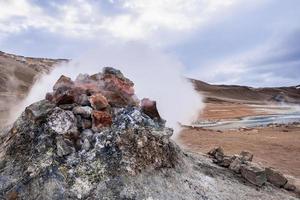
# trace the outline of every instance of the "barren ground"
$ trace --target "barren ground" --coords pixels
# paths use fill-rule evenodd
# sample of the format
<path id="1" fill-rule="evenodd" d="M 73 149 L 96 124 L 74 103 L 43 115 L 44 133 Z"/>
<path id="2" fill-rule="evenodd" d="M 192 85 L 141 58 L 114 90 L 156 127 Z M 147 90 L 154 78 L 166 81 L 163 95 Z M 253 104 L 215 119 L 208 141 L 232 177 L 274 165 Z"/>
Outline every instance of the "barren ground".
<path id="1" fill-rule="evenodd" d="M 254 161 L 259 162 L 266 166 L 271 166 L 280 170 L 285 174 L 293 176 L 298 179 L 300 179 L 300 126 L 292 125 L 287 126 L 258 128 L 250 130 L 231 130 L 220 132 L 209 130 L 187 128 L 182 131 L 179 137 L 179 140 L 184 147 L 195 152 L 207 153 L 212 148 L 218 146 L 222 146 L 227 154 L 237 154 L 242 150 L 250 150 L 254 155 Z M 255 110 L 254 108 L 244 104 L 222 103 L 214 104 L 210 103 L 201 115 L 202 119 L 220 119 L 237 118 L 241 117 L 261 114 L 265 114 L 265 112 Z"/>

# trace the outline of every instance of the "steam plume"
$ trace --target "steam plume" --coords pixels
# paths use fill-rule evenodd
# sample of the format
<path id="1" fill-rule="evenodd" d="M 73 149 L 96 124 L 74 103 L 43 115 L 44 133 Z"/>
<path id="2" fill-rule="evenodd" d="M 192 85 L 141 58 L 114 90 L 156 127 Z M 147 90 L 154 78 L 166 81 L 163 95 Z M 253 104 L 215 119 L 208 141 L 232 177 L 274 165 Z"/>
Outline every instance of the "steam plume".
<path id="1" fill-rule="evenodd" d="M 200 96 L 193 88 L 192 84 L 183 77 L 184 69 L 180 62 L 170 56 L 156 50 L 140 45 L 130 44 L 132 45 L 124 45 L 116 47 L 109 46 L 105 46 L 86 53 L 85 55 L 74 59 L 70 62 L 57 67 L 48 75 L 43 76 L 32 88 L 28 96 L 19 108 L 22 110 L 30 104 L 45 97 L 46 92 L 51 91 L 53 85 L 58 78 L 63 74 L 74 79 L 80 73 L 84 73 L 93 74 L 101 71 L 103 66 L 111 66 L 120 69 L 126 77 L 130 78 L 135 84 L 136 95 L 140 98 L 148 97 L 157 101 L 158 110 L 163 118 L 167 120 L 167 125 L 175 129 L 175 132 L 178 132 L 178 122 L 187 123 L 197 115 L 202 107 L 202 101 Z"/>

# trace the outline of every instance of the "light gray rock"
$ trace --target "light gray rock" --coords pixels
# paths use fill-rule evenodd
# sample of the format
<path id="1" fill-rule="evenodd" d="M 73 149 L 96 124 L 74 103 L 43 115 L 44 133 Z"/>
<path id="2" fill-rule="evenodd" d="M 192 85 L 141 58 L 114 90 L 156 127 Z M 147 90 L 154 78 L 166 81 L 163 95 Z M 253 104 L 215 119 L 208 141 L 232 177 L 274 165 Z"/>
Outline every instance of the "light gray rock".
<path id="1" fill-rule="evenodd" d="M 57 155 L 61 157 L 64 156 L 68 155 L 74 152 L 75 152 L 75 150 L 72 144 L 72 142 L 60 136 L 59 135 L 56 139 L 56 145 L 57 151 Z"/>
<path id="2" fill-rule="evenodd" d="M 250 161 L 251 162 L 253 158 L 254 157 L 252 153 L 247 151 L 241 151 L 240 156 L 240 158 L 244 161 Z"/>
<path id="3" fill-rule="evenodd" d="M 270 168 L 266 168 L 266 173 L 268 182 L 269 182 L 278 187 L 283 187 L 287 182 L 287 178 L 280 172 L 274 169 L 269 167 Z"/>
<path id="4" fill-rule="evenodd" d="M 62 135 L 64 134 L 71 133 L 76 133 L 77 131 L 77 123 L 76 118 L 73 113 L 74 112 L 68 111 L 66 111 L 56 107 L 52 113 L 47 120 L 47 124 L 50 130 Z"/>
<path id="5" fill-rule="evenodd" d="M 243 163 L 241 159 L 237 156 L 235 156 L 229 166 L 229 169 L 235 172 L 236 173 L 240 173 L 241 167 L 241 166 Z"/>
<path id="6" fill-rule="evenodd" d="M 75 98 L 75 102 L 79 105 L 84 106 L 90 106 L 90 104 L 88 96 L 85 94 L 81 94 L 79 95 Z"/>
<path id="7" fill-rule="evenodd" d="M 213 162 L 216 163 L 220 163 L 222 162 L 225 155 L 224 156 L 224 151 L 222 147 L 218 147 L 214 148 L 208 152 L 208 156 L 209 155 L 213 157 Z"/>
<path id="8" fill-rule="evenodd" d="M 242 164 L 241 167 L 241 173 L 242 177 L 243 177 L 248 181 L 253 184 L 261 187 L 263 185 L 267 182 L 267 178 L 265 169 L 257 165 L 252 163 L 248 163 L 246 166 L 246 164 Z"/>
<path id="9" fill-rule="evenodd" d="M 73 108 L 73 112 L 74 114 L 82 116 L 84 118 L 91 118 L 91 114 L 93 109 L 91 107 L 87 106 L 77 106 Z"/>
<path id="10" fill-rule="evenodd" d="M 228 168 L 230 166 L 234 159 L 234 157 L 230 156 L 224 156 L 222 162 L 221 161 L 220 166 Z"/>
<path id="11" fill-rule="evenodd" d="M 295 191 L 296 190 L 296 186 L 292 183 L 288 182 L 284 185 L 284 189 L 288 190 L 289 191 Z"/>

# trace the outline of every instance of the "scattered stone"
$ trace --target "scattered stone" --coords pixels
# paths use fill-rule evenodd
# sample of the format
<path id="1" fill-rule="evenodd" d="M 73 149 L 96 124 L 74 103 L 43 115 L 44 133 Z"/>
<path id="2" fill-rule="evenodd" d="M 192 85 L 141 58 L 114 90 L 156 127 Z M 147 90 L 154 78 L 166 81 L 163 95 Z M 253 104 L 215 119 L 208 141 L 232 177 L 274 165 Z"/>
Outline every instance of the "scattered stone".
<path id="1" fill-rule="evenodd" d="M 53 93 L 46 93 L 46 95 L 45 99 L 51 102 L 53 101 Z"/>
<path id="2" fill-rule="evenodd" d="M 224 156 L 222 162 L 220 162 L 220 166 L 228 168 L 233 161 L 234 158 L 231 156 Z"/>
<path id="3" fill-rule="evenodd" d="M 78 83 L 90 83 L 91 81 L 91 79 L 89 75 L 87 74 L 80 74 L 76 77 L 75 82 Z"/>
<path id="4" fill-rule="evenodd" d="M 288 177 L 288 182 L 284 185 L 284 189 L 287 189 L 285 190 L 290 191 L 296 194 L 296 195 L 300 200 L 300 184 L 299 179 L 298 179 L 294 177 Z"/>
<path id="5" fill-rule="evenodd" d="M 284 186 L 284 190 L 285 189 L 289 191 L 295 191 L 296 190 L 296 186 L 292 183 L 291 184 L 289 180 Z"/>
<path id="6" fill-rule="evenodd" d="M 82 119 L 81 120 L 81 125 L 82 129 L 88 129 L 92 128 L 92 121 L 90 119 L 86 119 L 84 118 Z"/>
<path id="7" fill-rule="evenodd" d="M 240 158 L 244 161 L 250 161 L 251 162 L 253 158 L 253 154 L 247 151 L 242 151 L 240 154 Z"/>
<path id="8" fill-rule="evenodd" d="M 61 87 L 54 91 L 52 98 L 52 102 L 53 102 L 57 105 L 66 104 L 70 104 L 74 103 L 75 96 L 73 90 L 69 89 L 70 88 Z"/>
<path id="9" fill-rule="evenodd" d="M 41 101 L 34 103 L 27 107 L 26 106 L 25 112 L 25 116 L 26 114 L 27 118 L 35 122 L 45 120 L 45 119 L 49 113 L 51 113 L 55 107 L 56 106 L 47 100 L 41 100 Z"/>
<path id="10" fill-rule="evenodd" d="M 71 80 L 72 79 L 63 75 L 57 80 L 57 81 L 53 87 L 53 89 L 54 91 L 59 89 L 62 88 L 66 88 L 70 89 L 74 86 L 74 82 Z"/>
<path id="11" fill-rule="evenodd" d="M 97 94 L 92 95 L 89 100 L 92 107 L 93 108 L 96 110 L 102 110 L 106 108 L 107 106 L 108 108 L 108 102 L 106 98 L 107 97 L 104 97 L 101 93 L 97 93 Z"/>
<path id="12" fill-rule="evenodd" d="M 157 101 L 153 101 L 147 98 L 143 98 L 145 99 L 142 99 L 141 104 L 141 110 L 146 114 L 152 119 L 158 120 L 162 120 L 161 119 L 160 115 L 157 109 L 156 102 Z"/>
<path id="13" fill-rule="evenodd" d="M 88 139 L 86 137 L 83 141 L 82 148 L 86 151 L 88 151 L 90 149 L 91 145 Z"/>
<path id="14" fill-rule="evenodd" d="M 92 124 L 93 130 L 97 131 L 102 129 L 103 127 L 107 127 L 111 125 L 112 123 L 112 118 L 110 114 L 106 112 L 102 111 L 93 111 L 92 114 Z"/>
<path id="15" fill-rule="evenodd" d="M 66 139 L 64 139 L 61 137 L 57 137 L 56 139 L 57 155 L 60 157 L 68 155 L 74 152 L 75 152 L 75 150 L 72 144 L 72 142 Z"/>
<path id="16" fill-rule="evenodd" d="M 74 112 L 63 110 L 57 107 L 53 110 L 53 111 L 51 115 L 48 117 L 47 122 L 49 129 L 57 133 L 62 135 L 70 133 L 76 133 L 77 131 L 77 123 L 76 118 L 73 113 Z"/>
<path id="17" fill-rule="evenodd" d="M 103 69 L 103 74 L 101 79 L 104 81 L 104 88 L 106 91 L 110 91 L 109 93 L 105 94 L 110 104 L 114 106 L 119 106 L 121 107 L 125 105 L 136 106 L 140 103 L 139 102 L 134 93 L 134 87 L 133 89 L 134 84 L 129 79 L 125 78 L 121 72 L 112 68 L 108 67 L 107 67 Z"/>
<path id="18" fill-rule="evenodd" d="M 59 105 L 59 109 L 60 108 L 64 110 L 73 110 L 74 107 L 76 107 L 76 104 L 61 104 L 63 105 Z"/>
<path id="19" fill-rule="evenodd" d="M 266 183 L 267 181 L 266 170 L 261 167 L 252 163 L 248 163 L 246 166 L 246 164 L 242 164 L 241 167 L 241 174 L 245 179 L 251 183 L 260 187 Z"/>
<path id="20" fill-rule="evenodd" d="M 221 163 L 223 161 L 224 155 L 224 151 L 222 147 L 216 147 L 218 148 L 214 148 L 207 153 L 214 158 L 213 161 L 215 163 Z"/>
<path id="21" fill-rule="evenodd" d="M 91 105 L 89 101 L 89 97 L 85 94 L 81 94 L 75 97 L 75 101 L 78 105 L 85 106 L 89 106 Z"/>
<path id="22" fill-rule="evenodd" d="M 266 173 L 268 182 L 269 182 L 278 187 L 282 187 L 287 183 L 287 179 L 285 178 L 283 174 L 276 170 L 272 168 L 266 168 Z"/>
<path id="23" fill-rule="evenodd" d="M 93 109 L 91 107 L 87 106 L 77 106 L 73 108 L 73 112 L 75 115 L 79 115 L 83 117 L 84 118 L 90 118 L 91 116 L 92 111 Z"/>
<path id="24" fill-rule="evenodd" d="M 234 157 L 230 165 L 229 164 L 229 169 L 235 172 L 236 173 L 240 173 L 241 167 L 241 166 L 243 163 L 241 159 L 237 156 L 234 156 Z"/>

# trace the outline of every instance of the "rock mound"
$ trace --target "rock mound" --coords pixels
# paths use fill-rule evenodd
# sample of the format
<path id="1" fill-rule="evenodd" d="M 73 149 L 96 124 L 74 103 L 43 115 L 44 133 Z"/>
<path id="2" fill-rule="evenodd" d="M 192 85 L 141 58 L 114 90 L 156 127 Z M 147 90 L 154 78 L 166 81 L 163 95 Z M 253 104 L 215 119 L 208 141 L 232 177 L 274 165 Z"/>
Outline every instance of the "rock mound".
<path id="1" fill-rule="evenodd" d="M 0 199 L 125 199 L 253 199 L 257 197 L 261 199 L 278 199 L 293 198 L 290 193 L 283 191 L 271 186 L 266 186 L 258 191 L 255 187 L 248 185 L 229 171 L 215 165 L 206 157 L 183 152 L 170 138 L 172 134 L 172 129 L 165 127 L 165 122 L 160 116 L 154 101 L 145 99 L 140 102 L 134 94 L 134 84 L 119 71 L 113 68 L 104 68 L 103 72 L 91 76 L 87 75 L 79 75 L 74 82 L 68 77 L 62 76 L 53 87 L 53 92 L 47 94 L 45 99 L 28 106 L 2 140 L 0 148 Z"/>

